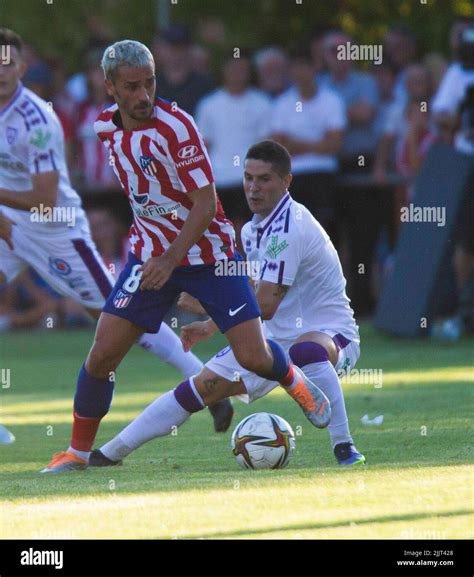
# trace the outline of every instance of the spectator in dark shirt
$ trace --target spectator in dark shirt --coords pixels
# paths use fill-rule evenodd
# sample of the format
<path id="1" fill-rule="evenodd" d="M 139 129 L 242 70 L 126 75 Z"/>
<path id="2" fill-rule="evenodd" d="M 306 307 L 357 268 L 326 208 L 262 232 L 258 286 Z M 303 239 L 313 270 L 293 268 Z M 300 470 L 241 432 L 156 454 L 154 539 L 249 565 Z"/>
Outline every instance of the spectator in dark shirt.
<path id="1" fill-rule="evenodd" d="M 395 25 L 390 28 L 383 37 L 383 51 L 384 59 L 396 70 L 396 76 L 394 97 L 402 107 L 410 100 L 406 83 L 406 71 L 409 66 L 417 61 L 417 39 L 413 32 L 407 27 L 403 25 Z"/>
<path id="2" fill-rule="evenodd" d="M 353 61 L 348 58 L 341 59 L 338 54 L 340 45 L 353 44 L 352 39 L 346 34 L 339 31 L 328 33 L 324 41 L 324 54 L 328 70 L 326 74 L 319 75 L 319 86 L 335 91 L 342 99 L 346 107 L 348 126 L 345 133 L 341 155 L 341 169 L 345 172 L 359 171 L 363 169 L 368 170 L 372 164 L 377 142 L 374 127 L 374 121 L 379 100 L 377 85 L 372 75 L 355 69 Z"/>
<path id="3" fill-rule="evenodd" d="M 176 102 L 180 108 L 193 115 L 198 101 L 211 90 L 212 86 L 210 77 L 197 72 L 193 68 L 193 58 L 191 34 L 187 27 L 180 25 L 174 25 L 163 32 L 153 46 L 153 50 L 157 65 L 157 93 L 163 98 L 171 102 Z"/>

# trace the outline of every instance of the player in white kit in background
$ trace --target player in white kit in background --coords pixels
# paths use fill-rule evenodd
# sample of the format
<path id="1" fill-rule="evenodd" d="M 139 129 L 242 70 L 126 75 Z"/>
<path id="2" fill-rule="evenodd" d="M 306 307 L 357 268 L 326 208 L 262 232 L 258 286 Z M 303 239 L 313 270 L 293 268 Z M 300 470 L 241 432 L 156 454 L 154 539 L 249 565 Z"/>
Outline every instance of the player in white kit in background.
<path id="1" fill-rule="evenodd" d="M 351 370 L 359 359 L 359 334 L 345 289 L 346 283 L 337 253 L 328 235 L 304 205 L 294 202 L 288 191 L 291 181 L 291 159 L 286 149 L 274 141 L 267 140 L 252 146 L 247 154 L 244 166 L 244 188 L 247 200 L 255 217 L 242 228 L 242 240 L 250 271 L 260 270 L 255 281 L 257 299 L 262 312 L 266 337 L 276 340 L 285 350 L 293 361 L 328 396 L 332 411 L 328 430 L 336 459 L 340 465 L 365 464 L 365 457 L 357 451 L 350 434 L 342 389 L 338 374 Z M 108 466 L 116 464 L 138 447 L 155 437 L 167 435 L 191 416 L 175 403 L 171 391 L 157 399 L 117 436 L 91 455 L 89 466 Z M 242 369 L 229 346 L 214 356 L 193 380 L 205 386 L 207 402 L 236 395 L 246 402 L 255 401 L 279 385 Z M 186 349 L 215 333 L 216 327 L 212 320 L 193 323 L 182 329 L 182 339 Z M 187 294 L 180 300 L 186 308 L 199 313 L 200 304 Z"/>
<path id="2" fill-rule="evenodd" d="M 59 119 L 49 104 L 21 84 L 21 80 L 27 68 L 22 56 L 23 41 L 11 30 L 0 28 L 0 45 L 7 47 L 7 57 L 0 65 L 0 283 L 12 281 L 28 264 L 59 293 L 72 298 L 83 306 L 95 319 L 99 318 L 103 306 L 114 285 L 114 280 L 99 254 L 91 237 L 88 222 L 78 194 L 71 186 L 64 151 L 64 135 Z M 187 378 L 201 369 L 202 363 L 195 355 L 184 352 L 179 339 L 172 329 L 164 323 L 157 334 L 143 334 L 138 342 L 141 346 L 176 368 Z M 225 431 L 230 424 L 233 412 L 232 404 L 228 401 L 211 407 L 216 430 Z M 8 328 L 3 322 L 3 331 Z"/>

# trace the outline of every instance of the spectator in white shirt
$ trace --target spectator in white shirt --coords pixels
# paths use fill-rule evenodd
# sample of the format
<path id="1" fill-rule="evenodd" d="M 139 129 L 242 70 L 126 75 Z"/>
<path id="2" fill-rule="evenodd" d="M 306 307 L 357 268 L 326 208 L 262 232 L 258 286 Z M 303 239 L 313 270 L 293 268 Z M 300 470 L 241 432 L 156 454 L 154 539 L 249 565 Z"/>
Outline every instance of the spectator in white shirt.
<path id="1" fill-rule="evenodd" d="M 291 58 L 291 72 L 294 86 L 275 101 L 271 124 L 272 138 L 286 147 L 292 156 L 293 178 L 290 192 L 295 200 L 305 205 L 320 222 L 330 235 L 333 230 L 335 218 L 334 180 L 338 167 L 337 155 L 341 148 L 346 120 L 344 105 L 342 99 L 334 92 L 318 87 L 314 80 L 314 66 L 309 49 L 303 48 L 295 52 Z"/>
<path id="2" fill-rule="evenodd" d="M 250 85 L 252 70 L 251 60 L 248 54 L 241 51 L 238 59 L 231 53 L 224 62 L 223 71 L 223 85 L 200 101 L 196 113 L 197 124 L 203 136 L 210 155 L 218 194 L 227 217 L 233 221 L 239 243 L 241 227 L 251 216 L 245 197 L 242 184 L 242 167 L 245 154 L 250 146 L 268 136 L 271 106 L 269 98 L 261 91 Z"/>
<path id="3" fill-rule="evenodd" d="M 448 68 L 433 99 L 432 114 L 440 135 L 445 142 L 451 143 L 455 140 L 456 148 L 462 152 L 474 154 L 474 146 L 465 136 L 468 131 L 466 126 L 455 135 L 456 130 L 461 122 L 460 114 L 463 103 L 466 99 L 469 88 L 474 91 L 474 67 L 467 66 L 462 61 L 463 57 L 461 53 L 461 42 L 463 35 L 467 32 L 474 36 L 474 19 L 461 19 L 455 22 L 451 30 L 450 42 L 454 57 L 454 61 Z M 469 50 L 469 43 L 464 50 Z M 464 118 L 464 124 L 468 124 Z"/>

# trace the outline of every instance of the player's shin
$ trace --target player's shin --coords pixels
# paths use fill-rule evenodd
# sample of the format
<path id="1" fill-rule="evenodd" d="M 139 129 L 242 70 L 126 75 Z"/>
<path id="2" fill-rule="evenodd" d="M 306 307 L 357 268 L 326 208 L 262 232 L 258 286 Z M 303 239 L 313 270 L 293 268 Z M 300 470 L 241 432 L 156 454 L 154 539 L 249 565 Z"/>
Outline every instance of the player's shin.
<path id="1" fill-rule="evenodd" d="M 114 387 L 114 380 L 91 377 L 83 365 L 79 374 L 74 402 L 74 419 L 71 438 L 71 444 L 68 450 L 74 453 L 83 459 L 87 459 L 95 438 L 101 419 L 108 413 L 112 399 Z"/>
<path id="2" fill-rule="evenodd" d="M 158 398 L 152 403 L 131 423 L 114 438 L 99 449 L 104 456 L 113 461 L 119 461 L 144 444 L 154 438 L 169 435 L 187 420 L 193 413 L 204 409 L 204 404 L 194 385 L 192 376 L 173 390 L 166 393 Z"/>
<path id="3" fill-rule="evenodd" d="M 274 380 L 278 382 L 286 388 L 290 388 L 297 382 L 298 378 L 292 366 L 289 362 L 284 350 L 279 343 L 270 339 L 266 340 L 272 352 L 274 361 L 272 369 L 272 373 L 268 376 L 269 380 Z"/>
<path id="4" fill-rule="evenodd" d="M 348 421 L 341 384 L 337 374 L 333 366 L 329 360 L 328 352 L 321 344 L 310 341 L 298 343 L 292 346 L 289 351 L 290 357 L 296 365 L 302 369 L 307 377 L 317 385 L 325 394 L 329 400 L 331 407 L 331 418 L 328 429 L 333 449 L 338 443 L 353 442 L 349 430 Z"/>

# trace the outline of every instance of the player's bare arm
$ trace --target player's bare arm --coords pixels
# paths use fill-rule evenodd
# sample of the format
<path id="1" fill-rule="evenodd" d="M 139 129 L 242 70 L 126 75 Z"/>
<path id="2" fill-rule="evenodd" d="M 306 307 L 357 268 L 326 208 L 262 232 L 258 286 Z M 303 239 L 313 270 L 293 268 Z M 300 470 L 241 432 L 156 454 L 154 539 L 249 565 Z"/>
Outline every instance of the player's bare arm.
<path id="1" fill-rule="evenodd" d="M 193 297 L 189 294 L 183 291 L 178 298 L 177 305 L 184 310 L 186 310 L 195 314 L 200 314 L 205 315 L 207 314 L 205 310 L 197 299 Z"/>
<path id="2" fill-rule="evenodd" d="M 12 226 L 17 224 L 0 212 L 0 239 L 6 242 L 9 248 L 13 250 L 13 244 L 11 238 Z"/>
<path id="3" fill-rule="evenodd" d="M 262 313 L 262 320 L 269 320 L 273 318 L 280 304 L 290 288 L 291 287 L 266 281 L 261 281 L 256 292 L 257 300 Z M 189 351 L 196 344 L 211 337 L 217 332 L 218 328 L 211 318 L 205 321 L 197 321 L 183 327 L 180 335 L 183 345 L 184 350 Z M 198 314 L 205 313 L 198 301 L 188 294 L 184 294 L 180 299 L 186 310 L 190 310 Z"/>
<path id="4" fill-rule="evenodd" d="M 257 298 L 262 314 L 262 320 L 269 320 L 273 318 L 280 304 L 290 288 L 290 286 L 268 282 L 269 281 L 260 281 L 256 294 Z"/>
<path id="5" fill-rule="evenodd" d="M 162 256 L 150 258 L 144 265 L 141 286 L 141 290 L 159 290 L 166 282 L 176 267 L 186 255 L 191 247 L 199 240 L 213 219 L 216 213 L 217 205 L 215 186 L 211 184 L 192 192 L 188 194 L 193 206 L 181 231 Z"/>
<path id="6" fill-rule="evenodd" d="M 59 171 L 51 171 L 32 175 L 31 176 L 33 186 L 32 190 L 26 191 L 20 194 L 16 191 L 4 189 L 0 189 L 0 204 L 12 208 L 27 211 L 34 207 L 38 207 L 42 204 L 45 207 L 55 207 L 57 200 L 57 196 L 59 177 Z"/>

